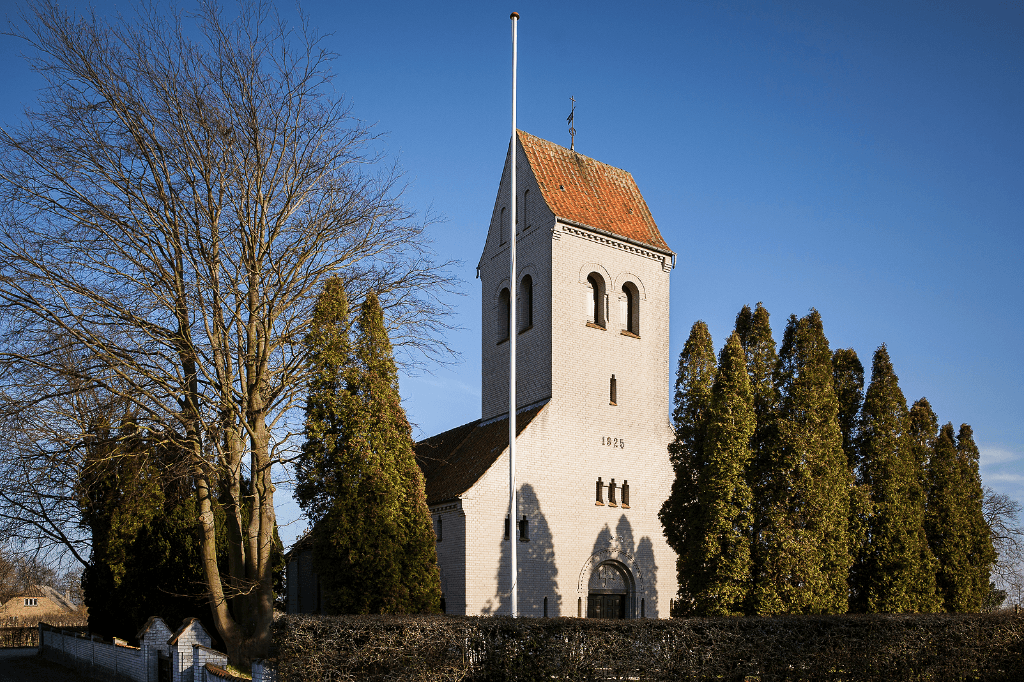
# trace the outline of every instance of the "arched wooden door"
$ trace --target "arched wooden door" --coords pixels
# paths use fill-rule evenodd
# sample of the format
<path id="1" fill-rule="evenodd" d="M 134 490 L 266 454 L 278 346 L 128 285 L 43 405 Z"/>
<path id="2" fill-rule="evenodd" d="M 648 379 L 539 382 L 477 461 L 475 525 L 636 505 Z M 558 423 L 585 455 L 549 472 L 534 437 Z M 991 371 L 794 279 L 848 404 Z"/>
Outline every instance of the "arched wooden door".
<path id="1" fill-rule="evenodd" d="M 632 583 L 628 575 L 628 568 L 618 562 L 612 561 L 606 561 L 595 568 L 591 575 L 588 586 L 587 618 L 625 619 L 629 597 L 629 587 Z"/>

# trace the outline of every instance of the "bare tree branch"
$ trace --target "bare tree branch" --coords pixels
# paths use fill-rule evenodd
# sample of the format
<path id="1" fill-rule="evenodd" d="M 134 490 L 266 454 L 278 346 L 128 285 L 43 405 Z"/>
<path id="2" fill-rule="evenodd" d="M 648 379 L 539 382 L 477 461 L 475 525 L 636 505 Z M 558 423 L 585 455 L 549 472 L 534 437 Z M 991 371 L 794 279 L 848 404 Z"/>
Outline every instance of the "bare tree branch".
<path id="1" fill-rule="evenodd" d="M 194 18 L 145 5 L 135 23 L 69 15 L 51 0 L 30 1 L 11 33 L 24 40 L 47 87 L 20 127 L 0 131 L 0 381 L 4 425 L 18 430 L 0 459 L 0 525 L 14 536 L 64 548 L 84 562 L 88 543 L 78 525 L 76 487 L 83 469 L 82 445 L 89 423 L 115 404 L 188 455 L 202 522 L 204 562 L 214 620 L 232 659 L 242 664 L 267 651 L 273 599 L 270 556 L 275 522 L 271 467 L 289 443 L 273 431 L 302 399 L 307 377 L 302 346 L 315 296 L 326 276 L 341 276 L 354 299 L 371 289 L 380 292 L 396 346 L 405 350 L 407 363 L 452 356 L 443 336 L 450 322 L 444 299 L 456 282 L 444 263 L 436 263 L 423 225 L 401 204 L 400 174 L 393 168 L 375 173 L 374 135 L 332 91 L 331 55 L 307 22 L 288 28 L 263 0 L 243 4 L 230 21 L 212 0 L 204 0 Z M 216 558 L 215 499 L 226 499 L 229 571 L 222 575 Z M 195 40 L 183 24 L 192 18 L 202 38 Z M 242 499 L 243 476 L 252 481 L 251 495 Z M 249 503 L 254 510 L 245 524 L 241 508 Z"/>

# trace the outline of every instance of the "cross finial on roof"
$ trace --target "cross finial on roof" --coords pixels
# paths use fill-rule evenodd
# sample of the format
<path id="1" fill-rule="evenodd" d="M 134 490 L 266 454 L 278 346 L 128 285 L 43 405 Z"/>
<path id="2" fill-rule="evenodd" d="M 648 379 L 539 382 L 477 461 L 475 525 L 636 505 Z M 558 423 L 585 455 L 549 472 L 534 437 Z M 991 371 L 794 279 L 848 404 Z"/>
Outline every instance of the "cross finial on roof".
<path id="1" fill-rule="evenodd" d="M 575 101 L 574 97 L 571 96 L 572 108 L 567 120 L 569 127 L 569 131 L 571 138 L 570 151 L 574 151 L 574 137 L 576 133 L 576 129 L 573 126 L 574 117 Z"/>

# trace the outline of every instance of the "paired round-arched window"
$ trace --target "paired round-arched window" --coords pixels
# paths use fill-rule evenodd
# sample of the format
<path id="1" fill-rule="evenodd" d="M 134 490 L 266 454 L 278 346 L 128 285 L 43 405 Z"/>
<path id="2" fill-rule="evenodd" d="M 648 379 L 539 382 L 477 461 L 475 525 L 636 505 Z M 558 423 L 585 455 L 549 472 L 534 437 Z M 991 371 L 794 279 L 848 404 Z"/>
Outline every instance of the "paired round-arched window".
<path id="1" fill-rule="evenodd" d="M 597 272 L 593 272 L 587 277 L 587 281 L 590 288 L 590 296 L 588 300 L 588 321 L 602 328 L 606 327 L 605 298 L 605 283 L 603 278 Z"/>
<path id="2" fill-rule="evenodd" d="M 624 330 L 635 335 L 639 335 L 639 292 L 635 284 L 628 281 L 624 283 L 622 288 L 624 296 L 623 307 L 623 320 Z"/>

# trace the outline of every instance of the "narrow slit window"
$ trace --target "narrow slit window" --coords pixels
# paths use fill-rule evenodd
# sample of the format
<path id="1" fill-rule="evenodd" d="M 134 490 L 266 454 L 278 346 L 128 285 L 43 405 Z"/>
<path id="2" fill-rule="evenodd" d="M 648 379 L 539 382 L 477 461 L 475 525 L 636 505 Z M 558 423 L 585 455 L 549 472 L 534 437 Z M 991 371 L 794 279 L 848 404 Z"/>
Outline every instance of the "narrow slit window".
<path id="1" fill-rule="evenodd" d="M 604 485 L 601 477 L 599 477 L 596 482 L 596 505 L 604 505 L 603 496 Z"/>
<path id="2" fill-rule="evenodd" d="M 616 485 L 614 477 L 608 485 L 608 506 L 618 506 L 616 502 Z"/>
<path id="3" fill-rule="evenodd" d="M 499 298 L 499 314 L 502 318 L 499 322 L 499 328 L 500 334 L 499 343 L 508 340 L 509 336 L 511 320 L 511 308 L 510 291 L 506 288 L 501 291 Z"/>
<path id="4" fill-rule="evenodd" d="M 521 282 L 521 307 L 522 329 L 519 331 L 525 331 L 533 326 L 533 285 L 531 275 L 526 275 Z"/>
<path id="5" fill-rule="evenodd" d="M 509 539 L 510 527 L 510 523 L 509 518 L 510 517 L 506 516 L 504 522 L 504 539 L 507 540 Z"/>
<path id="6" fill-rule="evenodd" d="M 520 541 L 527 542 L 529 541 L 529 522 L 525 514 L 519 522 L 519 529 Z"/>
<path id="7" fill-rule="evenodd" d="M 502 207 L 500 213 L 499 226 L 500 244 L 503 245 L 508 241 L 507 222 L 508 218 L 507 217 L 506 207 Z"/>
<path id="8" fill-rule="evenodd" d="M 610 396 L 609 400 L 611 405 L 617 405 L 617 381 L 615 375 L 613 374 L 610 379 Z"/>
<path id="9" fill-rule="evenodd" d="M 528 211 L 530 192 L 528 188 L 524 193 L 523 198 L 523 204 L 522 202 L 521 212 L 524 216 L 524 222 L 526 225 L 526 230 L 529 230 L 531 226 L 529 218 L 531 217 Z"/>
<path id="10" fill-rule="evenodd" d="M 543 605 L 543 617 L 546 618 L 548 617 L 548 598 L 544 596 Z"/>
<path id="11" fill-rule="evenodd" d="M 628 481 L 624 479 L 621 489 L 621 500 L 623 508 L 629 508 L 630 504 L 629 499 L 629 488 Z"/>
<path id="12" fill-rule="evenodd" d="M 442 518 L 439 515 L 436 521 L 436 536 L 437 542 L 441 542 L 443 538 Z"/>

